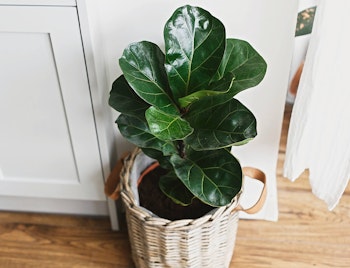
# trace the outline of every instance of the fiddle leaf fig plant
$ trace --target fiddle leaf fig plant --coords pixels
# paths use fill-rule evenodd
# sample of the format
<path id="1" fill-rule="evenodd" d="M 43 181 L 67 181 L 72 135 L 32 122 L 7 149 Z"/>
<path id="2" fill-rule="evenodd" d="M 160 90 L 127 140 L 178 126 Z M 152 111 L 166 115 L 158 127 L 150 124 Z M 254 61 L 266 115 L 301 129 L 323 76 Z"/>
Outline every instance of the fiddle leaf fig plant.
<path id="1" fill-rule="evenodd" d="M 195 198 L 214 207 L 228 205 L 239 192 L 242 185 L 242 169 L 239 162 L 230 152 L 232 147 L 245 144 L 256 136 L 256 119 L 249 109 L 234 97 L 237 93 L 260 84 L 265 74 L 267 66 L 265 61 L 249 43 L 243 40 L 226 38 L 224 25 L 207 11 L 201 8 L 187 5 L 177 9 L 166 23 L 164 29 L 165 53 L 153 42 L 143 41 L 130 44 L 124 51 L 119 62 L 123 74 L 114 81 L 110 94 L 109 105 L 121 113 L 116 122 L 122 135 L 128 140 L 142 149 L 145 154 L 159 161 L 160 165 L 169 171 L 160 179 L 159 188 L 177 204 L 188 205 Z"/>

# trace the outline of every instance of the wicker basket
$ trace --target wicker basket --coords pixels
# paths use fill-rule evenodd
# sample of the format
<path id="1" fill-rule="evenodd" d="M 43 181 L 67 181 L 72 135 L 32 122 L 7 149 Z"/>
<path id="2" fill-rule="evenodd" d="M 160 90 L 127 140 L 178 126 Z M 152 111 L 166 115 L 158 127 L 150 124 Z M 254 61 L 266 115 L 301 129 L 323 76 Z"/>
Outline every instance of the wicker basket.
<path id="1" fill-rule="evenodd" d="M 227 206 L 214 209 L 207 214 L 197 219 L 188 219 L 172 221 L 166 219 L 160 218 L 138 205 L 138 197 L 135 198 L 135 190 L 130 187 L 130 175 L 135 159 L 141 151 L 137 150 L 127 157 L 124 162 L 124 166 L 120 174 L 120 188 L 122 200 L 125 206 L 128 229 L 132 251 L 132 257 L 136 267 L 143 268 L 178 267 L 199 268 L 220 268 L 229 267 L 234 249 L 238 222 L 238 210 L 243 210 L 238 204 L 238 196 Z M 264 201 L 266 194 L 265 186 L 257 205 L 246 211 L 253 213 L 260 209 Z M 265 178 L 259 179 L 264 182 Z"/>

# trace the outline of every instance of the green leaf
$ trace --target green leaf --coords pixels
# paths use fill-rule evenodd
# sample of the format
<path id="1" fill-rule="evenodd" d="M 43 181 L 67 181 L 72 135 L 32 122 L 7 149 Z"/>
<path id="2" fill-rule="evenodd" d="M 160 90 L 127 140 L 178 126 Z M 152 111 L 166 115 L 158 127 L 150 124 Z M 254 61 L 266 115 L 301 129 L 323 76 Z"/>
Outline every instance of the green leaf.
<path id="1" fill-rule="evenodd" d="M 267 65 L 265 61 L 255 49 L 247 42 L 242 40 L 234 39 L 226 39 L 226 47 L 224 55 L 216 76 L 216 80 L 220 80 L 228 73 L 233 73 L 235 78 L 233 82 L 232 86 L 230 90 L 230 96 L 234 97 L 233 96 L 245 89 L 256 86 L 261 82 L 265 75 L 267 67 Z"/>
<path id="2" fill-rule="evenodd" d="M 121 114 L 118 118 L 116 122 L 121 133 L 127 140 L 139 147 L 144 148 L 148 148 L 157 150 L 163 152 L 164 155 L 169 155 L 177 152 L 175 145 L 171 142 L 166 142 L 161 140 L 157 138 L 151 133 L 149 129 L 146 121 L 144 117 L 140 116 L 138 117 Z"/>
<path id="3" fill-rule="evenodd" d="M 228 93 L 230 89 L 232 86 L 234 79 L 234 75 L 231 73 L 227 73 L 223 78 L 218 81 L 211 82 L 208 86 L 208 90 L 201 90 L 179 99 L 179 104 L 181 108 L 184 108 L 188 106 L 194 102 L 208 96 L 213 96 Z M 225 99 L 230 99 L 230 97 L 225 97 Z"/>
<path id="4" fill-rule="evenodd" d="M 171 161 L 177 176 L 192 193 L 203 202 L 215 207 L 222 206 L 229 204 L 232 200 L 240 191 L 242 184 L 242 170 L 240 165 L 236 158 L 226 150 L 222 148 L 222 150 L 209 151 L 201 152 L 189 150 L 185 159 L 180 157 L 181 156 L 175 155 L 171 156 Z"/>
<path id="5" fill-rule="evenodd" d="M 222 92 L 217 91 L 205 90 L 201 90 L 179 99 L 179 104 L 181 108 L 184 108 L 188 106 L 194 102 L 199 100 L 204 97 L 208 96 L 212 96 L 220 94 L 222 94 Z"/>
<path id="6" fill-rule="evenodd" d="M 135 115 L 144 114 L 150 105 L 141 99 L 134 91 L 129 85 L 123 75 L 122 75 L 114 81 L 112 87 L 110 94 L 109 101 L 109 105 L 116 110 L 122 113 L 130 115 Z"/>
<path id="7" fill-rule="evenodd" d="M 209 85 L 209 89 L 224 94 L 230 93 L 230 91 L 235 80 L 236 79 L 234 74 L 230 72 L 228 72 L 224 74 L 224 75 L 220 80 L 216 80 L 212 81 Z M 226 94 L 226 98 L 229 99 L 231 98 L 231 94 L 228 98 Z"/>
<path id="8" fill-rule="evenodd" d="M 167 170 L 168 170 L 172 169 L 172 165 L 170 163 L 170 156 L 168 155 L 164 155 L 163 152 L 160 151 L 155 149 L 149 148 L 141 148 L 143 152 L 144 153 L 148 156 L 158 161 L 161 167 Z"/>
<path id="9" fill-rule="evenodd" d="M 200 90 L 205 90 L 213 76 L 216 72 L 221 60 L 225 47 L 225 29 L 222 23 L 208 12 L 198 7 L 184 6 L 177 9 L 172 16 L 167 22 L 164 29 L 164 33 L 166 57 L 166 62 L 165 66 L 167 73 L 171 90 L 172 90 L 175 100 Z"/>
<path id="10" fill-rule="evenodd" d="M 125 77 L 129 84 L 140 97 L 148 103 L 160 109 L 161 110 L 171 114 L 178 114 L 178 110 L 172 99 L 164 66 L 165 56 L 158 46 L 150 42 L 144 41 L 131 44 L 124 50 L 122 57 L 118 60 Z"/>
<path id="11" fill-rule="evenodd" d="M 194 197 L 194 196 L 179 179 L 173 171 L 172 171 L 167 174 L 161 177 L 160 176 L 159 186 L 163 193 L 170 198 L 177 204 L 184 206 L 186 206 L 191 204 Z"/>
<path id="12" fill-rule="evenodd" d="M 218 105 L 211 99 L 207 97 L 206 101 L 197 102 L 192 105 L 186 118 L 194 129 L 194 133 L 186 138 L 185 142 L 191 146 L 194 150 L 212 150 L 237 145 L 241 145 L 248 142 L 256 136 L 256 120 L 252 112 L 237 100 L 233 99 L 225 103 Z"/>
<path id="13" fill-rule="evenodd" d="M 193 129 L 188 122 L 177 115 L 168 114 L 152 106 L 146 110 L 146 119 L 148 123 L 151 133 L 157 137 L 162 140 L 169 141 L 179 140 L 183 139 L 192 133 Z"/>

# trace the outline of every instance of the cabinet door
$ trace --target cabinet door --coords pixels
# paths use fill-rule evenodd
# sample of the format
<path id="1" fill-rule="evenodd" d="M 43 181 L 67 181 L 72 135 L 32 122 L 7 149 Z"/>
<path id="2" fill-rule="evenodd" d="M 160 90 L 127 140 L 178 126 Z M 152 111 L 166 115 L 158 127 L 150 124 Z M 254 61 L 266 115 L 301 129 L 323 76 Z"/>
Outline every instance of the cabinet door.
<path id="1" fill-rule="evenodd" d="M 89 88 L 76 7 L 4 6 L 0 6 L 0 196 L 10 196 L 102 201 L 106 200 L 103 190 L 103 177 Z"/>

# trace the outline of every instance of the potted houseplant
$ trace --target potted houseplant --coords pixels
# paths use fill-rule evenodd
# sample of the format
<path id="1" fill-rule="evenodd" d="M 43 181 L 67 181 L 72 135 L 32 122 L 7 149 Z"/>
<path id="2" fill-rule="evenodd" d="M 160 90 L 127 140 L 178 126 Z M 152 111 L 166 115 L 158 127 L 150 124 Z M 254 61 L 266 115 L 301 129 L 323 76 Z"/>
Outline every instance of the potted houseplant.
<path id="1" fill-rule="evenodd" d="M 235 230 L 232 223 L 237 221 L 237 215 L 231 211 L 238 205 L 238 196 L 241 191 L 243 174 L 240 162 L 230 153 L 232 146 L 244 145 L 256 136 L 256 119 L 249 109 L 233 97 L 241 91 L 259 84 L 266 72 L 266 62 L 247 41 L 226 38 L 224 25 L 207 11 L 201 8 L 187 5 L 177 9 L 166 23 L 164 28 L 165 54 L 156 44 L 145 41 L 130 44 L 124 51 L 119 63 L 123 74 L 114 81 L 110 94 L 109 105 L 121 113 L 116 122 L 122 135 L 140 149 L 146 157 L 157 160 L 164 172 L 155 188 L 159 189 L 176 204 L 186 207 L 194 203 L 203 203 L 213 211 L 196 219 L 173 220 L 156 216 L 141 207 L 133 200 L 135 196 L 129 188 L 130 182 L 124 173 L 128 175 L 139 153 L 134 153 L 125 165 L 121 183 L 123 200 L 126 205 L 128 224 L 139 222 L 134 226 L 129 228 L 130 239 L 141 247 L 132 245 L 133 259 L 139 267 L 226 267 L 231 259 L 234 240 L 229 234 Z M 188 253 L 178 239 L 188 242 L 187 247 L 193 247 L 190 237 L 194 236 L 195 228 L 201 228 L 205 225 L 215 229 L 214 223 L 221 217 L 225 222 L 223 236 L 231 240 L 227 242 L 220 241 L 208 246 L 205 253 L 198 253 L 199 248 L 205 248 L 204 242 L 197 246 L 194 253 Z M 152 247 L 146 235 L 148 228 L 154 231 L 150 239 L 155 243 Z M 228 253 L 219 246 L 229 244 Z M 168 236 L 176 240 L 175 244 L 166 240 Z M 218 262 L 218 255 L 222 254 L 225 260 Z M 157 253 L 143 252 L 156 248 Z M 201 260 L 193 259 L 195 255 L 202 255 Z M 175 248 L 181 252 L 168 254 Z M 205 231 L 201 230 L 200 237 L 204 237 Z M 166 248 L 160 248 L 163 241 Z M 209 251 L 216 249 L 216 254 Z M 147 249 L 141 248 L 144 243 Z M 215 236 L 219 237 L 220 230 Z"/>

